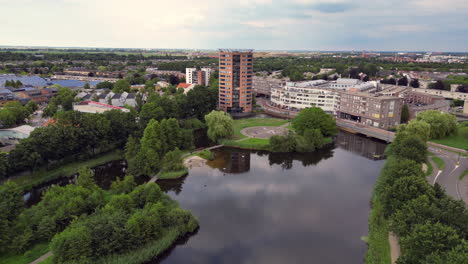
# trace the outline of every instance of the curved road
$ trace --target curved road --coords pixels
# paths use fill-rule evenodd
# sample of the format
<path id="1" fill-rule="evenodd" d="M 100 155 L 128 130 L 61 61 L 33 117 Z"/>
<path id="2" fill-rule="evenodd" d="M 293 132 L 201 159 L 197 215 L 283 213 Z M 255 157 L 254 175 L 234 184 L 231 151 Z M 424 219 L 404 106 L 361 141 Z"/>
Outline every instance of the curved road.
<path id="1" fill-rule="evenodd" d="M 433 173 L 428 179 L 432 185 L 436 183 L 436 182 L 442 186 L 446 190 L 447 194 L 451 196 L 456 199 L 460 199 L 468 203 L 468 179 L 466 176 L 461 182 L 459 179 L 460 174 L 466 169 L 468 168 L 468 157 L 459 155 L 455 153 L 431 146 L 427 149 L 432 152 L 444 160 L 445 166 L 442 171 L 438 171 L 437 165 L 431 160 L 430 161 L 434 169 Z M 456 163 L 459 161 L 459 164 Z"/>

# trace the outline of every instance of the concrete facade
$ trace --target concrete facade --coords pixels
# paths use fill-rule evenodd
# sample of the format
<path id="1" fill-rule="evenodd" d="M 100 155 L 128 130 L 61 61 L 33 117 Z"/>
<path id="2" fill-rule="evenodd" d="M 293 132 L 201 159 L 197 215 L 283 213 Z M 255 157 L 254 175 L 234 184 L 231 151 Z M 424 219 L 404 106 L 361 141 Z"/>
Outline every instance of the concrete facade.
<path id="1" fill-rule="evenodd" d="M 339 114 L 340 118 L 349 119 L 371 126 L 386 129 L 396 126 L 400 123 L 402 104 L 403 106 L 403 98 L 387 96 L 380 96 L 372 94 L 357 92 L 343 92 L 341 95 Z"/>

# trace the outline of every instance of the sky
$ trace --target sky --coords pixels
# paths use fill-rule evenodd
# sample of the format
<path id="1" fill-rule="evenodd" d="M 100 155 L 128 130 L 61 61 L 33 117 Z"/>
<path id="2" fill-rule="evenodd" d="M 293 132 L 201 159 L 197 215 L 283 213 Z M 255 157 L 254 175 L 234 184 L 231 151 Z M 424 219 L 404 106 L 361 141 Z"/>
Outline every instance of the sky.
<path id="1" fill-rule="evenodd" d="M 468 0 L 462 0 L 196 0 L 0 0 L 0 46 L 94 47 L 127 48 L 215 49 L 220 48 L 252 48 L 258 50 L 315 50 L 438 51 L 468 51 Z"/>

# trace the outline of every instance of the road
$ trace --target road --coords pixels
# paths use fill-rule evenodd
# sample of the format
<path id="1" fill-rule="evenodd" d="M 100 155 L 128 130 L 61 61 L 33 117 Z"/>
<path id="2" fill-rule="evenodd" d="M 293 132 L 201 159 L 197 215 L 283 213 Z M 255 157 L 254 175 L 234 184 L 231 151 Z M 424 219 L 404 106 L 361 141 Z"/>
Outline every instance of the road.
<path id="1" fill-rule="evenodd" d="M 434 169 L 432 175 L 428 177 L 429 182 L 432 184 L 438 183 L 446 190 L 447 194 L 451 196 L 456 199 L 461 199 L 468 203 L 468 177 L 466 177 L 460 181 L 459 178 L 460 174 L 466 169 L 468 169 L 468 157 L 459 155 L 460 154 L 455 153 L 431 146 L 427 149 L 444 160 L 445 166 L 442 171 L 438 171 L 437 165 L 431 160 L 431 163 Z"/>

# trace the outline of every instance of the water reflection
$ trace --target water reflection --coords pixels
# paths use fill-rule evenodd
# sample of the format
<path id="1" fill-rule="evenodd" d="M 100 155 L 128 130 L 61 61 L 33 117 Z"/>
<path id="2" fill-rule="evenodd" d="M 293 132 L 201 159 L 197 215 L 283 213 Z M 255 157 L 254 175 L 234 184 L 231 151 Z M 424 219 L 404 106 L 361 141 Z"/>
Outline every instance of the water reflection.
<path id="1" fill-rule="evenodd" d="M 127 164 L 125 160 L 115 160 L 117 161 L 112 161 L 106 164 L 97 166 L 92 169 L 94 173 L 94 178 L 98 186 L 106 190 L 110 188 L 112 182 L 118 178 L 122 179 L 124 177 Z M 54 186 L 63 186 L 74 183 L 78 175 L 76 174 L 69 177 L 64 177 L 52 180 L 44 183 L 35 187 L 31 191 L 24 193 L 24 199 L 28 207 L 36 204 L 40 201 L 43 194 L 50 188 Z M 147 182 L 150 178 L 145 176 L 140 176 L 135 179 L 138 185 Z"/>
<path id="2" fill-rule="evenodd" d="M 334 147 L 308 154 L 295 154 L 273 153 L 225 148 L 216 150 L 216 158 L 204 167 L 191 169 L 188 176 L 177 182 L 157 181 L 162 189 L 180 203 L 182 207 L 193 212 L 200 220 L 200 231 L 183 244 L 166 253 L 163 259 L 155 260 L 149 263 L 324 263 L 362 263 L 367 245 L 359 239 L 367 233 L 367 224 L 371 191 L 383 162 L 369 159 L 367 154 L 374 152 L 373 146 L 369 145 L 371 149 L 362 151 L 362 144 L 348 144 L 360 147 L 343 149 L 341 143 Z M 345 142 L 341 136 L 339 142 Z"/>
<path id="3" fill-rule="evenodd" d="M 353 134 L 346 132 L 339 132 L 336 138 L 336 144 L 341 148 L 352 152 L 372 160 L 379 160 L 384 159 L 384 152 L 387 144 L 379 140 Z"/>

